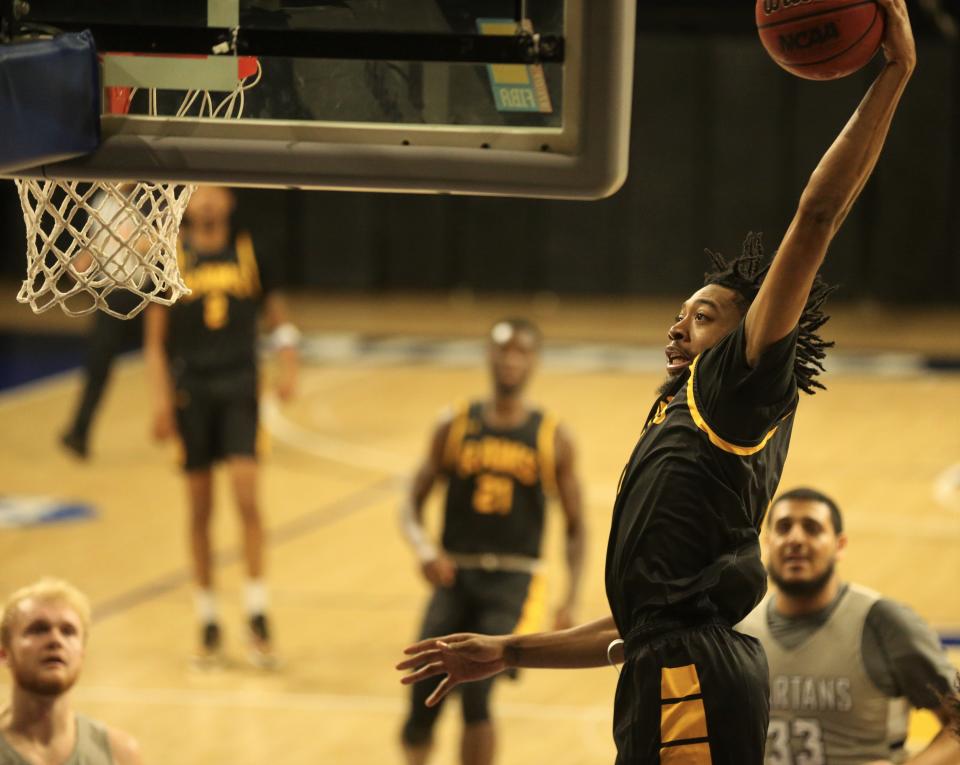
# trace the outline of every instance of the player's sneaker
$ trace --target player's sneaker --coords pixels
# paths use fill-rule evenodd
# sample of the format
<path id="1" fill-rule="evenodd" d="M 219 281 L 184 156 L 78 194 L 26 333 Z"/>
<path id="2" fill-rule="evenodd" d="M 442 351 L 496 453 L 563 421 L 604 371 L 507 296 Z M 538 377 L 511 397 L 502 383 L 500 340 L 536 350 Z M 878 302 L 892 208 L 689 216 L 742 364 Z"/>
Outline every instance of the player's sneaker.
<path id="1" fill-rule="evenodd" d="M 248 624 L 249 632 L 249 661 L 256 667 L 262 669 L 275 669 L 278 665 L 278 661 L 272 647 L 268 620 L 265 614 L 257 614 L 250 617 Z"/>
<path id="2" fill-rule="evenodd" d="M 89 456 L 88 445 L 86 439 L 73 431 L 69 431 L 62 433 L 59 440 L 62 446 L 73 456 L 81 460 L 86 460 Z"/>
<path id="3" fill-rule="evenodd" d="M 198 669 L 210 669 L 222 665 L 223 661 L 222 644 L 222 637 L 219 625 L 215 621 L 202 625 L 200 644 L 196 653 L 192 659 L 193 666 Z"/>

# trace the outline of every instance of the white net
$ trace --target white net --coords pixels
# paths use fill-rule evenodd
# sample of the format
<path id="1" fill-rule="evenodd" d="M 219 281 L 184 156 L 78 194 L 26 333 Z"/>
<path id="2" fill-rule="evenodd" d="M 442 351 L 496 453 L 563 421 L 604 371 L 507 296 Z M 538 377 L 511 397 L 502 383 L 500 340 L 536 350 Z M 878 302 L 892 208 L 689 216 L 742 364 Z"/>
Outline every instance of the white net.
<path id="1" fill-rule="evenodd" d="M 58 305 L 67 315 L 78 316 L 100 310 L 118 318 L 130 318 L 140 313 L 151 301 L 169 306 L 189 291 L 179 274 L 177 241 L 182 217 L 195 187 L 187 184 L 146 181 L 91 182 L 20 178 L 15 179 L 24 215 L 27 246 L 27 275 L 17 296 L 19 302 L 29 304 L 36 314 Z M 240 118 L 244 104 L 244 92 L 260 81 L 259 63 L 255 75 L 238 82 L 235 90 L 218 101 L 206 90 L 187 91 L 176 111 L 176 117 Z M 155 117 L 159 112 L 156 90 L 147 91 L 147 113 Z M 110 300 L 111 294 L 121 291 L 130 294 L 134 299 Z M 131 90 L 127 98 L 128 106 L 137 91 Z"/>
<path id="2" fill-rule="evenodd" d="M 181 278 L 177 262 L 177 237 L 182 216 L 192 192 L 193 186 L 141 182 L 122 184 L 25 179 L 16 179 L 27 230 L 27 274 L 17 298 L 39 314 L 58 304 L 67 315 L 78 316 L 100 310 L 119 318 L 129 318 L 142 311 L 150 301 L 170 305 L 188 291 Z M 110 295 L 120 289 L 140 297 L 134 308 L 121 313 L 115 306 L 127 306 L 130 301 L 108 301 Z"/>

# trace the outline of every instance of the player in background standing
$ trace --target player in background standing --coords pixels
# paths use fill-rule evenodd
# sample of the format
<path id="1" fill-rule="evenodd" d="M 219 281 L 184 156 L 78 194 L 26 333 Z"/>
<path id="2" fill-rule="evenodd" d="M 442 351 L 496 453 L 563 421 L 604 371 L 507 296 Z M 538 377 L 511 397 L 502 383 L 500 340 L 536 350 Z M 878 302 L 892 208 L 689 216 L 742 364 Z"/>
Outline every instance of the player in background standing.
<path id="1" fill-rule="evenodd" d="M 282 400 L 292 396 L 297 378 L 299 332 L 289 319 L 285 303 L 270 275 L 269 263 L 257 260 L 249 234 L 235 229 L 232 218 L 235 201 L 230 189 L 209 186 L 196 189 L 185 214 L 181 234 L 180 270 L 191 293 L 169 308 L 154 304 L 148 308 L 145 323 L 145 352 L 154 402 L 153 432 L 160 441 L 176 434 L 182 444 L 190 510 L 190 541 L 196 592 L 196 608 L 201 627 L 200 663 L 220 658 L 221 630 L 214 589 L 210 524 L 213 507 L 213 463 L 226 461 L 241 522 L 246 576 L 245 597 L 252 661 L 259 666 L 274 664 L 264 571 L 264 533 L 258 496 L 258 319 L 262 313 L 271 335 L 278 362 L 276 390 Z"/>
<path id="2" fill-rule="evenodd" d="M 474 401 L 443 417 L 432 433 L 428 454 L 416 474 L 402 509 L 402 528 L 420 563 L 423 575 L 434 588 L 421 628 L 421 637 L 467 630 L 490 634 L 535 630 L 544 599 L 540 559 L 547 494 L 558 495 L 564 513 L 568 578 L 566 593 L 554 619 L 556 629 L 572 626 L 582 572 L 585 539 L 580 486 L 575 471 L 575 451 L 572 437 L 553 417 L 528 403 L 523 394 L 538 360 L 541 338 L 538 328 L 526 319 L 506 319 L 493 325 L 487 350 L 493 391 L 487 399 Z M 495 758 L 496 736 L 489 706 L 492 678 L 463 687 L 461 695 L 463 722 L 461 757 L 462 765 L 489 765 Z M 408 765 L 423 765 L 430 754 L 433 728 L 441 708 L 424 706 L 439 679 L 412 688 L 410 710 L 401 735 Z M 429 541 L 422 527 L 423 506 L 436 481 L 447 480 L 441 548 Z"/>

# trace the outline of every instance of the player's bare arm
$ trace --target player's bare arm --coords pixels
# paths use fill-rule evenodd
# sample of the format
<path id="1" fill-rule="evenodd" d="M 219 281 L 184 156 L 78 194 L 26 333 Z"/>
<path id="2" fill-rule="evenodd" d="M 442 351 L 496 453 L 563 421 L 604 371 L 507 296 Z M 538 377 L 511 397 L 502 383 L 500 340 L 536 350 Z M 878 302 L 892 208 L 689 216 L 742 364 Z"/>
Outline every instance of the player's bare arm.
<path id="1" fill-rule="evenodd" d="M 294 395 L 299 374 L 299 346 L 300 332 L 291 319 L 286 300 L 280 292 L 270 291 L 264 298 L 263 311 L 264 319 L 267 329 L 271 334 L 272 346 L 275 351 L 277 363 L 276 390 L 281 400 L 289 400 Z"/>
<path id="2" fill-rule="evenodd" d="M 905 0 L 877 0 L 886 13 L 886 28 L 883 46 L 886 63 L 851 118 L 825 154 L 811 176 L 801 196 L 797 212 L 790 224 L 768 274 L 746 316 L 746 353 L 748 362 L 753 366 L 768 347 L 791 332 L 799 320 L 817 272 L 825 257 L 828 246 L 849 212 L 873 170 L 887 135 L 895 111 L 916 63 L 915 49 Z"/>
<path id="3" fill-rule="evenodd" d="M 424 505 L 434 485 L 442 471 L 444 454 L 453 416 L 452 412 L 443 415 L 432 433 L 426 455 L 416 471 L 407 494 L 401 504 L 401 527 L 404 535 L 418 557 L 424 577 L 435 586 L 450 586 L 455 579 L 456 567 L 452 560 L 427 539 L 422 520 Z"/>
<path id="4" fill-rule="evenodd" d="M 574 625 L 576 604 L 578 600 L 584 564 L 586 541 L 586 530 L 582 508 L 582 491 L 577 472 L 577 457 L 575 444 L 569 431 L 562 426 L 558 426 L 555 436 L 556 470 L 556 484 L 565 520 L 566 561 L 568 576 L 566 595 L 557 612 L 554 625 L 556 629 L 566 629 Z"/>
<path id="5" fill-rule="evenodd" d="M 409 657 L 397 665 L 398 670 L 415 670 L 402 678 L 401 683 L 409 684 L 439 675 L 446 676 L 427 701 L 428 706 L 434 706 L 457 685 L 490 677 L 509 668 L 548 668 L 563 669 L 599 667 L 608 664 L 607 649 L 613 641 L 620 637 L 612 617 L 604 618 L 565 630 L 525 635 L 492 636 L 462 633 L 422 641 L 406 648 L 404 652 Z"/>
<path id="6" fill-rule="evenodd" d="M 153 401 L 152 434 L 158 440 L 164 440 L 174 434 L 174 400 L 166 346 L 169 321 L 167 309 L 159 304 L 152 304 L 145 310 L 144 329 L 144 353 L 149 384 Z"/>
<path id="7" fill-rule="evenodd" d="M 922 751 L 907 761 L 907 765 L 945 765 L 960 762 L 960 731 L 954 732 L 951 728 L 951 710 L 949 702 L 946 702 L 942 708 L 936 711 L 937 716 L 943 726 L 938 733 Z"/>
<path id="8" fill-rule="evenodd" d="M 135 738 L 125 732 L 112 728 L 108 728 L 107 732 L 110 746 L 110 750 L 114 760 L 117 765 L 143 765 L 143 760 L 139 744 Z"/>

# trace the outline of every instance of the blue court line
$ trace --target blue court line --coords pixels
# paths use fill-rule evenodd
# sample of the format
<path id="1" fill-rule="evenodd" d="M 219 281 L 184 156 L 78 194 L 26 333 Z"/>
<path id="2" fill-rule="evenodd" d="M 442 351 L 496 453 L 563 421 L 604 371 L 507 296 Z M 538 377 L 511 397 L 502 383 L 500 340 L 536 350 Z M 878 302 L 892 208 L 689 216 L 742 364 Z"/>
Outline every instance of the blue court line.
<path id="1" fill-rule="evenodd" d="M 311 531 L 328 526 L 368 507 L 376 500 L 381 498 L 384 491 L 397 485 L 396 477 L 389 477 L 377 481 L 353 493 L 291 520 L 268 533 L 267 546 L 279 545 L 296 539 Z M 161 576 L 156 579 L 133 588 L 94 605 L 93 616 L 95 622 L 99 622 L 122 613 L 173 591 L 192 582 L 192 572 L 185 568 Z M 214 554 L 213 561 L 214 567 L 222 567 L 240 561 L 242 557 L 241 547 L 237 546 Z"/>

